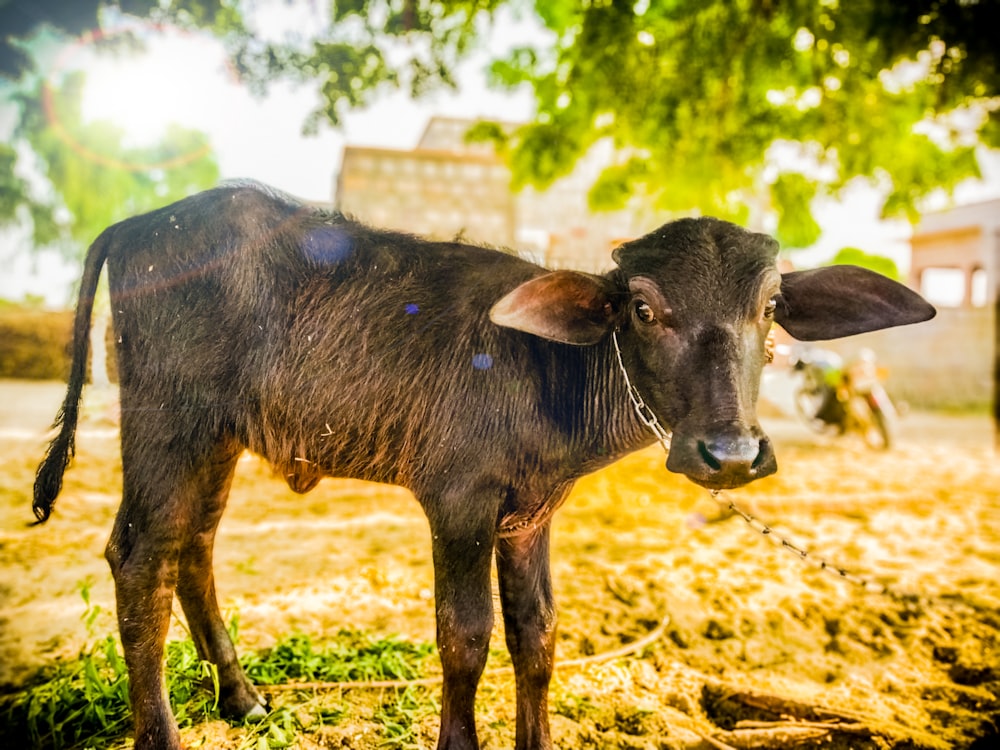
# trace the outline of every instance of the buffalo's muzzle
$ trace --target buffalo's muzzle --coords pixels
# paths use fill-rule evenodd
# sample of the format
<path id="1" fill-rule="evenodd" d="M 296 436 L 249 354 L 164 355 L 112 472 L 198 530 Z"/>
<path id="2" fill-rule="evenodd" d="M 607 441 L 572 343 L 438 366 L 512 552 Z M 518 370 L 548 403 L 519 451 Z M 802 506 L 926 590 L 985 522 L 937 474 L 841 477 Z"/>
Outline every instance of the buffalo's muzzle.
<path id="1" fill-rule="evenodd" d="M 769 439 L 758 428 L 750 431 L 732 428 L 700 436 L 674 434 L 666 466 L 671 471 L 683 474 L 696 483 L 711 489 L 729 489 L 741 486 L 774 473 L 777 469 L 777 462 Z"/>

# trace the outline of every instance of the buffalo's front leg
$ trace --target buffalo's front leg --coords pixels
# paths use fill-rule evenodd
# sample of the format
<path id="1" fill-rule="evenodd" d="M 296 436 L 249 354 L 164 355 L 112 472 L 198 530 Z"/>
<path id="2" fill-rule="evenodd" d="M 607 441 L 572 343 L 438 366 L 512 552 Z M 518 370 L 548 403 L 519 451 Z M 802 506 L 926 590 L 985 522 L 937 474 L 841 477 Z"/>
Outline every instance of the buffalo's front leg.
<path id="1" fill-rule="evenodd" d="M 547 750 L 551 745 L 547 706 L 548 689 L 553 669 L 556 626 L 556 613 L 551 583 L 549 560 L 549 525 L 519 535 L 498 539 L 496 554 L 501 604 L 505 627 L 506 643 L 514 666 L 516 690 L 516 750 Z"/>
<path id="2" fill-rule="evenodd" d="M 453 522 L 437 526 L 432 522 L 438 648 L 443 671 L 441 726 L 438 744 L 439 750 L 471 750 L 479 747 L 475 726 L 474 705 L 478 682 L 485 666 L 493 623 L 493 606 L 490 583 L 495 521 L 495 516 L 492 522 L 483 522 L 472 528 Z"/>

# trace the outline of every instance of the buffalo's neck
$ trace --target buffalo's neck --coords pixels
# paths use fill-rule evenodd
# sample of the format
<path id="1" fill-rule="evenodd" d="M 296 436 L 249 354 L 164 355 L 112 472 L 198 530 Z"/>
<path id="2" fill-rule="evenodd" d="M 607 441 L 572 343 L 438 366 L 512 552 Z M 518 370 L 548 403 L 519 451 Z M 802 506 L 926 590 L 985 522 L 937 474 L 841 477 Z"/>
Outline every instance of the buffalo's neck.
<path id="1" fill-rule="evenodd" d="M 561 347 L 561 351 L 549 362 L 554 371 L 548 381 L 558 386 L 558 390 L 552 389 L 551 394 L 558 409 L 560 421 L 584 467 L 589 470 L 598 468 L 655 442 L 653 435 L 638 419 L 630 400 L 624 376 L 618 364 L 610 337 L 595 345 L 583 347 Z"/>

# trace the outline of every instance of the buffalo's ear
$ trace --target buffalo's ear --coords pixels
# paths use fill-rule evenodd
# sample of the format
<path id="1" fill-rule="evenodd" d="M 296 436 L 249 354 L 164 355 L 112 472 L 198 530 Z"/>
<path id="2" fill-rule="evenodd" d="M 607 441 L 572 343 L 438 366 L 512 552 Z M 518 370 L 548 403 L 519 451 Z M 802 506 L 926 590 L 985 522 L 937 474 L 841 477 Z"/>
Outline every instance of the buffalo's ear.
<path id="1" fill-rule="evenodd" d="M 601 277 L 574 271 L 561 270 L 551 272 L 524 282 L 502 298 L 491 309 L 490 318 L 495 324 L 529 333 L 558 342 L 577 345 L 591 345 L 601 340 L 613 328 L 615 316 L 613 303 L 614 287 L 609 281 Z"/>
<path id="2" fill-rule="evenodd" d="M 905 286 L 879 274 L 856 266 L 841 265 L 783 274 L 780 297 L 776 301 L 775 320 L 793 337 L 806 341 L 832 339 L 890 327 L 926 321 L 934 317 L 936 310 L 919 295 Z"/>

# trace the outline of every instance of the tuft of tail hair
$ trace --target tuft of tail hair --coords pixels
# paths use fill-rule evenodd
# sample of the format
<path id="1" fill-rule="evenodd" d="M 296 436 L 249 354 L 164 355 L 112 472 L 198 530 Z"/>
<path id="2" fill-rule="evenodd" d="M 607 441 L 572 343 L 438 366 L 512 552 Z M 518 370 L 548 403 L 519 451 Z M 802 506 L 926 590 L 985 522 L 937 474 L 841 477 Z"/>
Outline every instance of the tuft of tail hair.
<path id="1" fill-rule="evenodd" d="M 91 319 L 98 281 L 107 256 L 110 242 L 110 231 L 106 230 L 92 244 L 86 256 L 74 321 L 72 349 L 72 362 L 66 397 L 57 415 L 53 427 L 59 431 L 52 440 L 36 473 L 33 500 L 33 511 L 38 523 L 44 522 L 49 518 L 54 502 L 62 487 L 64 473 L 75 453 L 75 436 L 83 387 L 86 379 Z"/>

